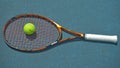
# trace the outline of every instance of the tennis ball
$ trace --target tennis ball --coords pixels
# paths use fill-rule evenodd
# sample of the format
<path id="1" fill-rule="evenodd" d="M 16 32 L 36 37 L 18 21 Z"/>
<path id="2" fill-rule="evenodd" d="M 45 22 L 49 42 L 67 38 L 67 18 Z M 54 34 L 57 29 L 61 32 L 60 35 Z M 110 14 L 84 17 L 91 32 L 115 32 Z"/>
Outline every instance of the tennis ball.
<path id="1" fill-rule="evenodd" d="M 35 24 L 30 23 L 26 23 L 28 24 L 25 24 L 23 29 L 25 34 L 30 35 L 34 34 L 36 30 L 35 26 L 33 25 Z"/>

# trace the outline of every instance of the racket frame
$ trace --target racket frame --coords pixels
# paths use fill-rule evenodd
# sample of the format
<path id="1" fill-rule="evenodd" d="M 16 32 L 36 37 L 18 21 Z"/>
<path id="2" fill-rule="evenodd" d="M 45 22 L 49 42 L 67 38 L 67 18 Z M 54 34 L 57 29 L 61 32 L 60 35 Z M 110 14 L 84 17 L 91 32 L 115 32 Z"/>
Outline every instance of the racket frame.
<path id="1" fill-rule="evenodd" d="M 74 32 L 71 30 L 65 28 L 61 26 L 52 20 L 48 18 L 41 15 L 33 14 L 22 14 L 17 16 L 16 16 L 12 18 L 7 22 L 3 28 L 3 37 L 6 44 L 11 47 L 18 50 L 25 51 L 36 51 L 43 50 L 47 48 L 47 46 L 45 46 L 31 50 L 22 49 L 15 47 L 11 46 L 11 45 L 6 39 L 5 33 L 8 26 L 14 21 L 20 18 L 25 17 L 31 17 L 29 16 L 33 17 L 31 16 L 35 17 L 46 20 L 47 21 L 54 25 L 57 29 L 59 33 L 58 39 L 54 42 L 50 44 L 53 45 L 59 43 L 60 43 L 64 42 L 68 40 L 72 40 L 76 38 L 77 37 L 82 37 L 85 35 L 83 34 L 78 32 Z M 68 38 L 66 38 L 62 39 L 62 31 L 68 32 L 69 33 L 75 35 L 75 36 Z"/>

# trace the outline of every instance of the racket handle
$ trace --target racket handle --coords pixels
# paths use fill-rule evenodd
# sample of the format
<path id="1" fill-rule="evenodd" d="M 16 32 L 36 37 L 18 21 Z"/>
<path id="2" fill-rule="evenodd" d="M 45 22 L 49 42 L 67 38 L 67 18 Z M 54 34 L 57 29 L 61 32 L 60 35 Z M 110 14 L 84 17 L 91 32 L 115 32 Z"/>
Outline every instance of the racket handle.
<path id="1" fill-rule="evenodd" d="M 118 39 L 117 40 L 117 35 L 111 35 L 113 36 L 108 35 L 104 35 L 92 34 L 85 34 L 85 40 L 98 41 L 104 42 L 117 43 Z"/>

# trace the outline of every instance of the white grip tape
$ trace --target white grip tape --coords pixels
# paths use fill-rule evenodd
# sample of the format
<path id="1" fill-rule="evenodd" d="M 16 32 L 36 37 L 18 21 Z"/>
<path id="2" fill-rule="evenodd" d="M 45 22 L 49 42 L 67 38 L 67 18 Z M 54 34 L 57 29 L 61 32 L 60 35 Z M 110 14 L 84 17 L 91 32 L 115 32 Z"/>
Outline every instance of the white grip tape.
<path id="1" fill-rule="evenodd" d="M 98 41 L 106 42 L 117 43 L 117 35 L 111 35 L 113 36 L 108 35 L 104 35 L 92 34 L 85 34 L 85 40 Z"/>

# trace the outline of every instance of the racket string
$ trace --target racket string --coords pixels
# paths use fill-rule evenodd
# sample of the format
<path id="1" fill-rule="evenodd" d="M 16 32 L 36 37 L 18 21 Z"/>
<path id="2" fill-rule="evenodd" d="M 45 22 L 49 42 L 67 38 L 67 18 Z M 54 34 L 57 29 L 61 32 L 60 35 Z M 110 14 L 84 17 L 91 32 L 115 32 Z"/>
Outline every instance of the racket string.
<path id="1" fill-rule="evenodd" d="M 24 17 L 20 18 L 16 20 L 13 21 L 9 26 L 9 28 L 8 26 L 5 34 L 6 38 L 11 44 L 10 46 L 15 47 L 13 48 L 23 49 L 27 49 L 25 50 L 29 49 L 31 50 L 33 49 L 40 48 L 44 46 L 48 46 L 49 45 L 57 40 L 58 40 L 59 34 L 59 33 L 55 26 L 48 21 L 46 21 L 46 20 L 34 17 Z M 36 34 L 32 36 L 28 36 L 28 37 L 26 36 L 23 30 L 24 25 L 27 23 L 29 22 L 33 23 L 36 27 Z M 31 40 L 32 39 L 34 40 Z"/>

